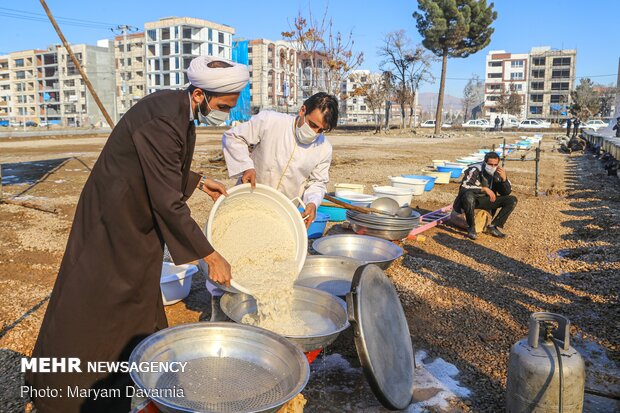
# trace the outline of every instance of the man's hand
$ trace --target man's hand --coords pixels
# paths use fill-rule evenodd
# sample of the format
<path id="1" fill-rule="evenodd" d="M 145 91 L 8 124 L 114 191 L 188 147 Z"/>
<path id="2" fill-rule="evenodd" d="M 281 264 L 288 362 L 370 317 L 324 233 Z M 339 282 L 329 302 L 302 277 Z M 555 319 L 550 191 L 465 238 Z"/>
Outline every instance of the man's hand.
<path id="1" fill-rule="evenodd" d="M 496 195 L 492 190 L 487 187 L 484 187 L 483 190 L 489 197 L 491 202 L 495 202 L 496 200 Z"/>
<path id="2" fill-rule="evenodd" d="M 507 180 L 506 171 L 502 167 L 498 166 L 496 171 L 499 175 L 502 181 L 503 182 L 505 182 Z"/>
<path id="3" fill-rule="evenodd" d="M 203 184 L 199 189 L 206 193 L 211 197 L 213 201 L 216 201 L 221 195 L 228 196 L 225 186 L 221 183 L 211 179 L 206 179 Z"/>
<path id="4" fill-rule="evenodd" d="M 302 213 L 302 217 L 304 218 L 306 227 L 308 229 L 309 227 L 315 219 L 316 217 L 316 206 L 314 203 L 310 202 L 306 207 L 306 208 Z"/>
<path id="5" fill-rule="evenodd" d="M 256 186 L 256 170 L 254 169 L 249 169 L 245 171 L 244 172 L 241 179 L 242 184 L 243 183 L 250 183 L 253 190 Z"/>
<path id="6" fill-rule="evenodd" d="M 231 267 L 229 263 L 215 250 L 214 252 L 203 258 L 207 264 L 209 269 L 208 275 L 211 280 L 215 281 L 230 287 L 231 273 Z"/>

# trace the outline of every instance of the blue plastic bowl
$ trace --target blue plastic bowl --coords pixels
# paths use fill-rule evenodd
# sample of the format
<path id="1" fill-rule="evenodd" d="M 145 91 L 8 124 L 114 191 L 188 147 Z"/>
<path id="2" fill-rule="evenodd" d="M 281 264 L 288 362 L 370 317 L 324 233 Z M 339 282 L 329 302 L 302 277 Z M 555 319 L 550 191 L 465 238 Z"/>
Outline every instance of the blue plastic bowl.
<path id="1" fill-rule="evenodd" d="M 319 238 L 323 236 L 327 223 L 330 219 L 330 216 L 328 214 L 317 211 L 316 216 L 314 221 L 309 227 L 307 231 L 308 235 L 308 238 Z M 299 212 L 303 212 L 303 208 L 298 207 Z"/>
<path id="2" fill-rule="evenodd" d="M 338 207 L 324 206 L 319 206 L 317 212 L 323 213 L 329 215 L 329 221 L 334 222 L 341 222 L 346 220 L 346 209 Z M 349 202 L 341 198 L 335 198 L 343 202 L 349 203 Z"/>
<path id="3" fill-rule="evenodd" d="M 451 178 L 459 178 L 462 173 L 463 169 L 463 168 L 450 167 L 442 166 L 438 166 L 437 169 L 440 172 L 450 172 L 451 174 Z"/>
<path id="4" fill-rule="evenodd" d="M 435 184 L 436 177 L 426 176 L 427 175 L 422 176 L 418 175 L 400 175 L 405 178 L 417 179 L 421 179 L 427 181 L 425 187 L 425 191 L 431 191 Z"/>

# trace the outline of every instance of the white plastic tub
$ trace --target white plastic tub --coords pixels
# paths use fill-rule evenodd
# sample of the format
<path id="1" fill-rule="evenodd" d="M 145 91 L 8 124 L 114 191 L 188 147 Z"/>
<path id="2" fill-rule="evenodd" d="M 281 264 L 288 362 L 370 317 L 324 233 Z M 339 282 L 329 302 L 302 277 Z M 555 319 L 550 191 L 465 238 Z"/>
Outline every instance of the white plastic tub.
<path id="1" fill-rule="evenodd" d="M 450 161 L 446 160 L 432 160 L 432 163 L 435 168 L 438 166 L 444 166 L 445 163 Z"/>
<path id="2" fill-rule="evenodd" d="M 393 187 L 402 188 L 407 188 L 412 190 L 412 195 L 419 196 L 423 194 L 427 181 L 420 179 L 400 177 L 390 177 L 389 178 Z"/>
<path id="3" fill-rule="evenodd" d="M 372 202 L 378 198 L 372 195 L 365 194 L 361 194 L 357 192 L 347 191 L 339 191 L 335 193 L 337 198 L 343 199 L 351 204 L 355 206 L 369 207 Z"/>
<path id="4" fill-rule="evenodd" d="M 162 268 L 160 281 L 160 285 L 163 302 L 164 305 L 172 305 L 182 300 L 188 296 L 190 292 L 192 281 L 192 277 L 198 270 L 198 266 L 187 264 L 178 266 L 168 262 L 164 262 Z"/>
<path id="5" fill-rule="evenodd" d="M 413 194 L 413 190 L 409 188 L 403 188 L 388 186 L 374 186 L 373 189 L 374 195 L 379 198 L 384 197 L 392 198 L 401 206 L 409 206 Z"/>
<path id="6" fill-rule="evenodd" d="M 359 193 L 363 194 L 364 192 L 364 185 L 360 184 L 350 183 L 338 183 L 334 185 L 335 189 L 335 192 L 343 191 L 347 191 Z"/>

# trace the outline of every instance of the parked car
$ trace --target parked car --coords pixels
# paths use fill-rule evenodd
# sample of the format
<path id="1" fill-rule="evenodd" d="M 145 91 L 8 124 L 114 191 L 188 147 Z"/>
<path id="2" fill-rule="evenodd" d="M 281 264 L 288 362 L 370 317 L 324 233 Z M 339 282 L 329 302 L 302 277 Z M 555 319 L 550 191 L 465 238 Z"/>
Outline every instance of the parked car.
<path id="1" fill-rule="evenodd" d="M 528 119 L 521 121 L 521 122 L 518 126 L 519 129 L 545 129 L 550 128 L 550 123 L 548 122 L 543 121 L 535 119 Z"/>
<path id="2" fill-rule="evenodd" d="M 473 119 L 467 121 L 461 125 L 464 128 L 469 128 L 486 129 L 490 127 L 490 124 L 488 120 L 484 119 L 479 119 L 473 120 Z"/>
<path id="3" fill-rule="evenodd" d="M 436 123 L 435 120 L 428 120 L 421 123 L 420 127 L 425 128 L 434 128 Z M 443 123 L 442 126 L 442 128 L 450 128 L 451 126 L 451 124 Z"/>
<path id="4" fill-rule="evenodd" d="M 35 127 L 39 125 L 34 121 L 26 121 L 25 124 L 26 127 Z"/>
<path id="5" fill-rule="evenodd" d="M 41 121 L 38 126 L 41 127 L 46 127 L 51 126 L 51 123 L 47 121 Z"/>
<path id="6" fill-rule="evenodd" d="M 0 120 L 0 127 L 9 127 L 10 123 L 8 120 Z"/>
<path id="7" fill-rule="evenodd" d="M 605 128 L 609 126 L 608 124 L 601 120 L 589 120 L 584 124 L 579 126 L 582 128 L 591 130 L 596 131 L 600 129 Z"/>

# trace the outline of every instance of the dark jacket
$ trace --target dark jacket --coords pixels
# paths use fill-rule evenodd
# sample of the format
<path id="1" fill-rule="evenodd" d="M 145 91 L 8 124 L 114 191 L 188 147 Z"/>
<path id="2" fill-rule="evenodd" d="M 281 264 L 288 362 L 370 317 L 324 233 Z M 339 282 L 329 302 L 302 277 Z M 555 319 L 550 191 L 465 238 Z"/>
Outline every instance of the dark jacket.
<path id="1" fill-rule="evenodd" d="M 83 388 L 120 388 L 123 396 L 131 378 L 126 374 L 87 373 L 86 366 L 88 361 L 125 361 L 141 339 L 167 326 L 160 289 L 160 280 L 164 241 L 176 263 L 184 263 L 202 258 L 214 251 L 194 219 L 185 201 L 194 191 L 200 176 L 190 171 L 195 142 L 195 128 L 189 121 L 190 107 L 188 93 L 184 91 L 160 91 L 145 97 L 123 116 L 110 135 L 82 191 L 65 252 L 33 353 L 33 357 L 80 357 L 83 373 L 28 373 L 25 381 L 36 388 L 52 388 L 65 389 L 69 386 Z M 128 398 L 101 398 L 97 400 L 63 397 L 35 399 L 35 404 L 39 413 L 57 412 L 68 413 L 129 411 Z"/>
<path id="2" fill-rule="evenodd" d="M 615 130 L 615 135 L 616 137 L 620 137 L 620 122 L 619 120 L 616 124 L 612 129 L 613 130 Z"/>
<path id="3" fill-rule="evenodd" d="M 458 213 L 462 213 L 462 198 L 465 192 L 472 191 L 480 196 L 488 196 L 483 192 L 482 188 L 489 188 L 497 195 L 503 196 L 511 194 L 511 184 L 509 180 L 503 181 L 497 172 L 492 177 L 484 168 L 485 162 L 473 164 L 466 169 L 459 189 L 459 192 L 453 204 L 453 210 Z"/>

